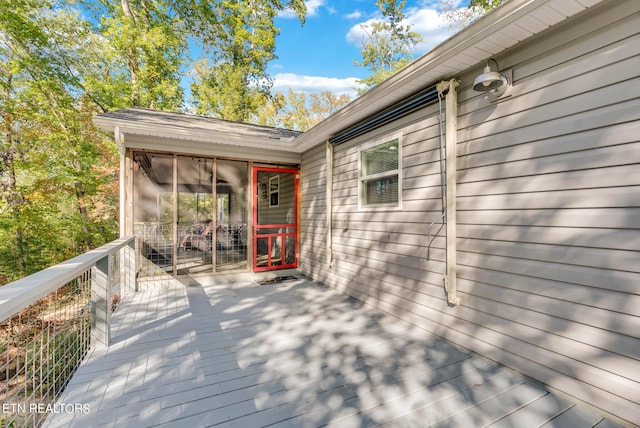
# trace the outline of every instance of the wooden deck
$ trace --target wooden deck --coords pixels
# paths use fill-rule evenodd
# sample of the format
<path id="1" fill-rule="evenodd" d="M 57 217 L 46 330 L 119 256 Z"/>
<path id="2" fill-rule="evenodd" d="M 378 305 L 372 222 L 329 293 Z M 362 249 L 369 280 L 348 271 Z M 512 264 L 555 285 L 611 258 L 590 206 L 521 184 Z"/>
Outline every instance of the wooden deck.
<path id="1" fill-rule="evenodd" d="M 571 427 L 616 426 L 593 413 L 578 407 L 514 373 L 476 355 L 463 352 L 431 334 L 374 310 L 319 284 L 299 279 L 258 285 L 251 276 L 193 278 L 160 291 L 136 293 L 114 313 L 113 346 L 91 352 L 60 398 L 59 404 L 84 404 L 86 412 L 52 414 L 44 425 L 48 427 L 141 427 L 162 426 L 199 427 L 308 427 L 331 426 L 344 428 L 380 426 L 397 427 Z"/>

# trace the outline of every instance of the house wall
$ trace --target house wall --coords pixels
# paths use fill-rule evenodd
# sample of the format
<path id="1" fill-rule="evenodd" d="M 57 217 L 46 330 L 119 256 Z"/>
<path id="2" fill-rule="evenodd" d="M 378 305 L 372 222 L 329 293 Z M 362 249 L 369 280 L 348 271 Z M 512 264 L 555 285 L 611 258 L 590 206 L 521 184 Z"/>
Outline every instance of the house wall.
<path id="1" fill-rule="evenodd" d="M 640 18 L 635 0 L 615 2 L 586 14 L 496 58 L 502 69 L 512 69 L 515 84 L 509 93 L 496 102 L 492 95 L 475 93 L 470 86 L 485 64 L 479 64 L 460 77 L 458 113 L 457 236 L 457 283 L 461 306 L 447 306 L 442 280 L 445 269 L 444 229 L 428 244 L 428 225 L 441 215 L 440 177 L 437 105 L 433 105 L 361 137 L 335 147 L 332 210 L 333 265 L 326 266 L 326 172 L 324 144 L 303 154 L 301 170 L 301 270 L 307 275 L 523 373 L 627 423 L 640 424 L 640 57 Z M 397 131 L 403 132 L 403 211 L 362 212 L 357 209 L 357 146 Z"/>
<path id="2" fill-rule="evenodd" d="M 261 194 L 258 200 L 259 224 L 270 224 L 295 223 L 295 208 L 294 204 L 295 182 L 294 174 L 288 173 L 271 172 L 271 173 L 264 172 L 260 174 L 258 186 L 261 190 L 264 185 L 266 188 L 266 198 Z M 274 206 L 271 205 L 270 196 L 270 179 L 274 177 L 279 177 L 278 204 Z"/>

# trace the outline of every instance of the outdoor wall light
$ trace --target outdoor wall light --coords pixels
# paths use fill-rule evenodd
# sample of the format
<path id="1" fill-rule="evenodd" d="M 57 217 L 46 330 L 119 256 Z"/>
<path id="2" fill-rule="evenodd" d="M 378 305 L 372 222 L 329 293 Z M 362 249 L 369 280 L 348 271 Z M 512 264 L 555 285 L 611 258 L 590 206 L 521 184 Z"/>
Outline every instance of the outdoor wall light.
<path id="1" fill-rule="evenodd" d="M 497 97 L 498 97 L 504 94 L 510 85 L 509 79 L 501 74 L 498 70 L 498 62 L 494 59 L 489 59 L 482 74 L 477 77 L 474 82 L 473 89 L 480 92 L 490 92 Z M 496 71 L 491 71 L 491 61 L 495 64 Z"/>

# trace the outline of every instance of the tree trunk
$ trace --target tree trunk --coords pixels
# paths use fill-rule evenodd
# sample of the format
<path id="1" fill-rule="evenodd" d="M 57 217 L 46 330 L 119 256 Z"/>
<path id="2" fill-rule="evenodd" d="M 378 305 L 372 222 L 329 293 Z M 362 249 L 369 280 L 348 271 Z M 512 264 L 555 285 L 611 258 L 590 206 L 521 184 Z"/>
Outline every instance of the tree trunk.
<path id="1" fill-rule="evenodd" d="M 129 68 L 131 79 L 131 101 L 133 106 L 140 107 L 141 103 L 137 77 L 139 70 L 139 65 L 138 56 L 135 49 L 135 46 L 131 45 L 127 47 L 127 61 Z M 125 18 L 135 24 L 137 20 L 137 14 L 131 7 L 129 0 L 121 0 L 121 5 Z"/>

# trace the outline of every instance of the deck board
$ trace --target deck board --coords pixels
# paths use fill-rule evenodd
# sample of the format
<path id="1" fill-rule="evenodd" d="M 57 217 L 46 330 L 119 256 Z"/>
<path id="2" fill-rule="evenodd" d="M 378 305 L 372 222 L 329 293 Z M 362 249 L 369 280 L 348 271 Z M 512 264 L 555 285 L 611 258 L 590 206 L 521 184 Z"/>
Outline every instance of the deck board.
<path id="1" fill-rule="evenodd" d="M 305 279 L 260 285 L 249 277 L 203 277 L 158 290 L 137 293 L 122 303 L 114 315 L 113 342 L 108 349 L 91 351 L 58 402 L 88 404 L 90 413 L 50 415 L 45 427 L 178 427 L 195 426 L 238 427 L 345 427 L 384 426 L 388 427 L 433 426 L 462 427 L 487 425 L 520 427 L 561 424 L 591 427 L 604 420 L 599 416 L 559 398 L 522 377 L 483 358 L 461 350 L 431 334 Z"/>

